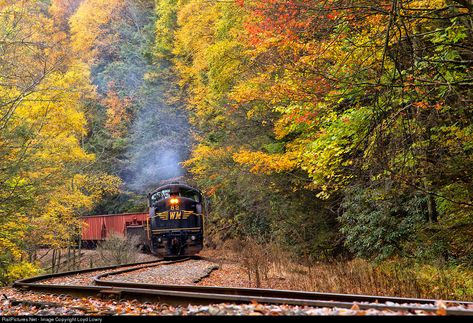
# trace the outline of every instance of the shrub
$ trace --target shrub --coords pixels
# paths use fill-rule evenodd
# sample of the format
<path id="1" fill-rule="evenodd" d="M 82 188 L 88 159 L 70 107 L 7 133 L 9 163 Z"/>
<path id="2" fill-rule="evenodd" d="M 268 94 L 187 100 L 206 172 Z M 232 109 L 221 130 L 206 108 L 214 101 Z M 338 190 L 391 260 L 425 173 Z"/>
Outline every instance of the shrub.
<path id="1" fill-rule="evenodd" d="M 341 232 L 346 235 L 345 245 L 358 256 L 379 261 L 395 256 L 401 256 L 412 255 L 419 247 L 419 233 L 425 225 L 427 216 L 425 202 L 425 196 L 419 195 L 411 191 L 404 192 L 398 187 L 385 188 L 380 185 L 379 187 L 355 187 L 346 190 L 346 194 L 342 204 L 344 212 L 339 218 L 341 225 Z"/>
<path id="2" fill-rule="evenodd" d="M 17 280 L 37 275 L 41 272 L 40 268 L 33 264 L 29 262 L 24 261 L 19 263 L 14 263 L 7 266 L 5 274 L 2 279 L 2 283 L 9 284 Z"/>
<path id="3" fill-rule="evenodd" d="M 129 263 L 136 261 L 139 253 L 138 244 L 138 237 L 134 236 L 130 237 L 125 237 L 116 233 L 112 233 L 108 238 L 108 239 L 98 244 L 97 249 L 101 261 L 103 265 L 115 265 Z"/>

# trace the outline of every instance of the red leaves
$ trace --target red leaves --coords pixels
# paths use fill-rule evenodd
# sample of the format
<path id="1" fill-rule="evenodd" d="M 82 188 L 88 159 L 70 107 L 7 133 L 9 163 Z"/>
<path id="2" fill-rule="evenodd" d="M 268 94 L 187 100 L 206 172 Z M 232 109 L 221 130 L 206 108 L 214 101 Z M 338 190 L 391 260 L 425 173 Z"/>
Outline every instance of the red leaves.
<path id="1" fill-rule="evenodd" d="M 284 1 L 264 0 L 259 2 L 250 8 L 253 19 L 245 25 L 252 41 L 252 44 L 255 45 L 269 37 L 277 37 L 287 41 L 293 41 L 298 39 L 308 28 L 311 24 L 315 16 L 309 12 L 309 6 L 298 2 L 289 0 Z"/>
<path id="2" fill-rule="evenodd" d="M 305 123 L 309 125 L 316 123 L 317 121 L 316 117 L 318 114 L 317 112 L 313 112 L 309 111 L 310 112 L 305 112 L 301 115 L 295 119 L 296 123 Z"/>

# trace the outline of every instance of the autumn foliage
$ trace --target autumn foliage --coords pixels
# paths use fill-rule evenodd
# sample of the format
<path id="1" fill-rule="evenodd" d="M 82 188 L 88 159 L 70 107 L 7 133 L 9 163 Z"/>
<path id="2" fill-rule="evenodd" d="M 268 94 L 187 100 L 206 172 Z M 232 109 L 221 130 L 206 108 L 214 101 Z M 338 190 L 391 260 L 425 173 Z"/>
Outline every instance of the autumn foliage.
<path id="1" fill-rule="evenodd" d="M 41 245 L 59 249 L 74 242 L 80 229 L 79 216 L 88 212 L 116 212 L 144 206 L 122 188 L 123 181 L 135 190 L 145 190 L 156 182 L 141 183 L 134 174 L 140 171 L 145 179 L 156 176 L 156 165 L 164 150 L 174 152 L 187 170 L 186 179 L 203 190 L 209 198 L 208 236 L 217 241 L 246 236 L 256 243 L 277 243 L 301 260 L 330 259 L 335 256 L 358 256 L 377 261 L 395 257 L 412 257 L 424 261 L 472 265 L 473 231 L 473 118 L 472 111 L 473 49 L 472 4 L 462 0 L 325 0 L 252 0 L 218 1 L 196 0 L 92 0 L 12 1 L 0 1 L 0 278 L 4 282 L 36 270 L 33 256 Z"/>
<path id="2" fill-rule="evenodd" d="M 84 150 L 80 142 L 86 134 L 86 118 L 83 108 L 83 100 L 95 94 L 89 78 L 89 68 L 71 53 L 71 43 L 67 31 L 62 30 L 57 16 L 64 12 L 58 9 L 50 13 L 36 1 L 0 1 L 1 25 L 0 34 L 2 53 L 0 60 L 0 153 L 2 157 L 0 163 L 0 244 L 1 252 L 0 281 L 10 280 L 18 275 L 28 275 L 36 272 L 34 261 L 35 249 L 40 246 L 61 247 L 67 245 L 77 237 L 81 224 L 78 218 L 82 211 L 90 209 L 104 190 L 118 190 L 119 180 L 103 174 L 86 174 L 84 168 L 93 163 L 95 156 Z M 92 187 L 91 182 L 84 180 L 84 176 L 102 178 L 101 188 Z"/>
<path id="3" fill-rule="evenodd" d="M 382 259 L 396 255 L 416 255 L 425 259 L 460 259 L 470 263 L 472 213 L 471 142 L 471 64 L 473 56 L 470 20 L 473 8 L 463 1 L 344 1 L 255 0 L 220 3 L 193 1 L 175 3 L 176 26 L 166 37 L 174 37 L 173 59 L 185 93 L 198 144 L 187 164 L 201 185 L 212 193 L 219 214 L 214 224 L 260 239 L 278 239 L 287 245 L 295 244 L 297 252 L 316 258 L 346 250 L 364 257 Z M 297 234 L 290 228 L 294 225 L 307 228 L 308 233 Z"/>

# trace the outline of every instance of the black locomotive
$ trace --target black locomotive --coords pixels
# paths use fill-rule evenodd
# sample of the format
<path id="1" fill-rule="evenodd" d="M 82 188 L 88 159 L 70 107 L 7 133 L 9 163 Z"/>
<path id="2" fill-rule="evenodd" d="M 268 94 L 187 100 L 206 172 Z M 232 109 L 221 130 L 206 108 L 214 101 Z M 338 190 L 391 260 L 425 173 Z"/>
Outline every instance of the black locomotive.
<path id="1" fill-rule="evenodd" d="M 160 187 L 148 194 L 149 212 L 149 217 L 147 225 L 147 231 L 149 247 L 152 253 L 162 257 L 173 257 L 195 255 L 203 248 L 204 222 L 204 205 L 202 195 L 200 191 L 183 183 L 172 183 Z"/>

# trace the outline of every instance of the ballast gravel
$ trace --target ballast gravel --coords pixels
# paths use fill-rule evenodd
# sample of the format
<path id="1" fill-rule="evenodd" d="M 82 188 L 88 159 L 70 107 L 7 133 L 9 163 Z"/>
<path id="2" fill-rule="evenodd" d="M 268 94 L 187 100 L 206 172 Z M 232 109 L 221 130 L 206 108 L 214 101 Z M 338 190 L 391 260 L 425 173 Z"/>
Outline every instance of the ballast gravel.
<path id="1" fill-rule="evenodd" d="M 113 269 L 92 271 L 63 277 L 63 276 L 46 279 L 38 282 L 38 284 L 42 284 L 65 285 L 69 286 L 74 285 L 91 285 L 95 282 L 93 280 L 95 276 L 108 272 L 110 272 L 128 268 L 140 268 L 146 265 L 132 265 Z"/>
<path id="2" fill-rule="evenodd" d="M 118 281 L 133 283 L 164 284 L 181 285 L 188 285 L 197 283 L 207 276 L 214 270 L 218 269 L 220 267 L 215 263 L 204 260 L 189 260 L 187 261 L 167 266 L 165 265 L 155 266 L 116 275 L 112 275 L 102 278 L 103 280 Z"/>
<path id="3" fill-rule="evenodd" d="M 385 316 L 402 315 L 443 315 L 447 314 L 448 307 L 440 302 L 434 306 L 428 305 L 437 309 L 432 312 L 423 310 L 421 306 L 414 312 L 371 309 L 360 310 L 358 305 L 354 303 L 352 309 L 342 308 L 330 308 L 326 307 L 318 308 L 303 306 L 277 305 L 268 305 L 255 303 L 238 305 L 226 303 L 214 304 L 207 306 L 190 305 L 186 306 L 174 306 L 156 303 L 142 303 L 135 300 L 128 301 L 124 300 L 100 300 L 92 297 L 84 298 L 76 298 L 65 295 L 44 294 L 33 292 L 23 292 L 8 288 L 4 288 L 0 290 L 2 297 L 0 304 L 0 316 L 97 316 L 124 315 L 187 316 L 297 316 L 324 316 L 381 315 Z"/>
<path id="4" fill-rule="evenodd" d="M 170 264 L 166 261 L 155 265 L 142 265 L 125 267 L 107 270 L 101 270 L 83 273 L 70 276 L 52 278 L 38 282 L 42 284 L 71 285 L 94 285 L 93 279 L 98 275 L 108 272 L 112 272 L 128 268 L 143 268 L 137 270 L 121 274 L 108 276 L 101 278 L 104 280 L 121 281 L 137 283 L 164 284 L 193 284 L 199 282 L 210 274 L 214 270 L 219 268 L 218 264 L 204 260 L 188 260 L 181 263 L 174 264 Z"/>

